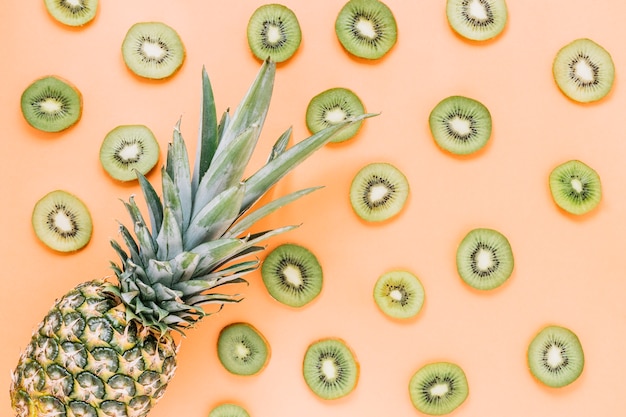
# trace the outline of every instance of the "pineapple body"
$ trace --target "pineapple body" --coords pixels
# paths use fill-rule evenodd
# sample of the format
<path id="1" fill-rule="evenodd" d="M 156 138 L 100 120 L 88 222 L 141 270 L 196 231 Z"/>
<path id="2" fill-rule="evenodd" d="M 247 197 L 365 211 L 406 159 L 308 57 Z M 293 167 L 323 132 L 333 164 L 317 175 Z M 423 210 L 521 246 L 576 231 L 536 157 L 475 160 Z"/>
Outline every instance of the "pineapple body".
<path id="1" fill-rule="evenodd" d="M 104 281 L 91 281 L 77 286 L 57 301 L 36 329 L 13 374 L 11 389 L 11 400 L 18 417 L 98 417 L 102 416 L 119 417 L 137 417 L 145 415 L 162 395 L 175 370 L 177 346 L 170 333 L 158 335 L 133 320 L 127 322 L 124 304 L 104 292 L 111 284 Z"/>

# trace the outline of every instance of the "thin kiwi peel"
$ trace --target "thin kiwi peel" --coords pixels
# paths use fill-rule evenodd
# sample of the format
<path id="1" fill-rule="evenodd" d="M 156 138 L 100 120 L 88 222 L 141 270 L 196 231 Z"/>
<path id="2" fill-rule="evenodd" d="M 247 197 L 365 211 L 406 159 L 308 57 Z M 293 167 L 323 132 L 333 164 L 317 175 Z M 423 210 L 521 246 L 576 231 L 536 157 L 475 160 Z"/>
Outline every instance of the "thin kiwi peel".
<path id="1" fill-rule="evenodd" d="M 498 37 L 504 30 L 506 26 L 508 18 L 508 10 L 505 0 L 447 0 L 446 5 L 446 15 L 449 24 L 456 34 L 467 40 L 480 42 L 484 42 Z"/>
<path id="2" fill-rule="evenodd" d="M 351 205 L 355 213 L 364 221 L 377 223 L 386 221 L 398 215 L 404 208 L 408 199 L 410 188 L 407 177 L 393 164 L 385 162 L 374 162 L 366 165 L 359 170 L 351 182 L 349 197 Z"/>
<path id="3" fill-rule="evenodd" d="M 552 69 L 554 79 L 561 92 L 573 101 L 581 103 L 589 103 L 599 101 L 609 94 L 613 86 L 615 75 L 615 65 L 609 52 L 602 46 L 590 39 L 581 38 L 568 43 L 558 51 L 554 59 Z"/>
<path id="4" fill-rule="evenodd" d="M 514 258 L 512 249 L 509 241 L 502 233 L 496 230 L 487 228 L 476 228 L 467 233 L 458 246 L 456 256 L 457 271 L 462 280 L 472 288 L 483 291 L 493 290 L 501 286 L 511 277 L 514 267 Z"/>
<path id="5" fill-rule="evenodd" d="M 31 217 L 32 227 L 38 239 L 48 247 L 59 252 L 75 252 L 86 246 L 91 239 L 93 227 L 91 214 L 88 208 L 80 198 L 66 190 L 55 190 L 48 193 L 38 200 L 34 207 Z"/>
<path id="6" fill-rule="evenodd" d="M 235 375 L 246 376 L 256 375 L 262 371 L 267 365 L 270 359 L 271 353 L 269 344 L 267 340 L 260 331 L 249 323 L 243 322 L 235 322 L 224 327 L 219 333 L 217 347 L 218 357 L 221 363 L 227 371 Z"/>
<path id="7" fill-rule="evenodd" d="M 295 308 L 305 307 L 320 295 L 323 285 L 323 270 L 319 261 L 312 251 L 304 246 L 292 243 L 285 243 L 276 247 L 268 254 L 263 262 L 261 269 L 262 280 L 268 292 L 274 299 L 283 304 Z"/>
<path id="8" fill-rule="evenodd" d="M 82 95 L 79 89 L 66 79 L 55 75 L 50 75 L 36 79 L 24 90 L 21 96 L 21 112 L 28 124 L 41 131 L 54 133 L 63 131 L 75 125 L 80 119 L 82 115 L 83 103 Z"/>
<path id="9" fill-rule="evenodd" d="M 531 375 L 539 382 L 549 387 L 556 388 L 561 388 L 570 384 L 577 380 L 583 372 L 585 360 L 582 345 L 578 337 L 571 329 L 558 325 L 548 325 L 541 329 L 533 338 L 529 344 L 527 352 L 527 362 Z"/>
<path id="10" fill-rule="evenodd" d="M 469 395 L 469 387 L 466 375 L 461 367 L 455 363 L 447 362 L 434 362 L 425 365 L 415 372 L 411 378 L 409 384 L 409 395 L 412 403 L 417 410 L 425 414 L 432 415 L 442 415 L 449 414 L 463 404 Z"/>
<path id="11" fill-rule="evenodd" d="M 570 160 L 556 166 L 551 172 L 549 178 L 549 186 L 554 202 L 563 210 L 568 213 L 578 216 L 586 214 L 594 210 L 600 204 L 602 197 L 602 188 L 600 176 L 594 169 L 581 161 L 577 160 Z"/>
<path id="12" fill-rule="evenodd" d="M 288 60 L 296 53 L 300 46 L 302 39 L 301 27 L 295 13 L 289 8 L 281 4 L 272 3 L 260 6 L 253 13 L 249 20 L 247 27 L 247 39 L 249 47 L 254 56 L 260 60 L 270 59 L 276 63 L 280 63 Z"/>
<path id="13" fill-rule="evenodd" d="M 306 110 L 306 125 L 310 132 L 314 134 L 328 127 L 335 125 L 353 117 L 365 114 L 365 108 L 361 100 L 355 92 L 345 87 L 334 87 L 323 91 L 312 98 L 309 103 Z M 339 143 L 344 142 L 354 137 L 359 131 L 362 125 L 362 119 L 345 128 L 332 139 L 330 143 Z"/>
<path id="14" fill-rule="evenodd" d="M 234 403 L 224 403 L 216 406 L 209 412 L 208 417 L 250 417 L 249 413 L 244 407 Z"/>
<path id="15" fill-rule="evenodd" d="M 335 400 L 349 395 L 356 387 L 358 383 L 360 370 L 359 363 L 351 349 L 345 341 L 339 338 L 330 337 L 315 341 L 309 345 L 305 353 L 303 363 L 303 376 L 307 385 L 316 396 L 325 400 Z"/>
<path id="16" fill-rule="evenodd" d="M 340 43 L 345 50 L 355 57 L 370 60 L 379 60 L 389 53 L 397 41 L 398 31 L 396 19 L 391 10 L 386 4 L 378 0 L 349 0 L 341 9 L 335 21 L 335 32 Z"/>
<path id="17" fill-rule="evenodd" d="M 414 317 L 421 311 L 425 298 L 425 293 L 423 285 L 417 276 L 410 272 L 405 270 L 394 270 L 385 273 L 380 276 L 375 283 L 373 292 L 374 300 L 379 309 L 387 316 L 394 319 L 406 320 Z"/>
<path id="18" fill-rule="evenodd" d="M 181 38 L 174 28 L 162 22 L 137 22 L 129 28 L 122 43 L 122 54 L 124 62 L 130 71 L 143 78 L 158 80 L 166 79 L 174 75 L 183 65 L 186 55 L 185 47 Z"/>
<path id="19" fill-rule="evenodd" d="M 45 7 L 49 14 L 57 21 L 65 25 L 73 27 L 80 27 L 88 24 L 94 19 L 97 13 L 98 5 L 98 0 L 44 0 Z"/>
<path id="20" fill-rule="evenodd" d="M 99 159 L 104 170 L 113 178 L 120 181 L 131 181 L 137 179 L 137 173 L 145 175 L 152 170 L 159 160 L 160 150 L 159 145 L 152 131 L 146 125 L 119 125 L 107 133 L 101 145 L 99 153 Z"/>
<path id="21" fill-rule="evenodd" d="M 486 106 L 477 100 L 468 97 L 455 95 L 447 97 L 440 101 L 431 111 L 429 118 L 429 127 L 435 143 L 442 149 L 454 155 L 466 155 L 473 154 L 485 147 L 491 137 L 492 129 L 492 119 L 491 114 Z"/>

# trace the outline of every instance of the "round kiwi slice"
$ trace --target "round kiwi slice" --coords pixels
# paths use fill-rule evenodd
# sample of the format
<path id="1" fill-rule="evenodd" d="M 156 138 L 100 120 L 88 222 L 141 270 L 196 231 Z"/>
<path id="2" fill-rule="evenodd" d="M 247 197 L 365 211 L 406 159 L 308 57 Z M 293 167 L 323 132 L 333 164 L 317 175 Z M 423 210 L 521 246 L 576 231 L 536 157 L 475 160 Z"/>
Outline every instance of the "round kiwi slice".
<path id="1" fill-rule="evenodd" d="M 555 167 L 550 174 L 549 179 L 549 184 L 552 196 L 556 204 L 564 210 L 572 214 L 581 215 L 591 211 L 599 205 L 602 195 L 602 190 L 600 178 L 596 171 L 584 163 L 578 160 L 570 160 Z"/>
<path id="2" fill-rule="evenodd" d="M 405 319 L 411 318 L 418 314 L 422 307 L 424 302 L 425 296 L 424 288 L 418 277 L 408 271 L 400 270 L 396 270 L 385 273 L 379 277 L 375 285 L 373 294 L 375 302 L 382 312 L 392 318 Z"/>
<path id="3" fill-rule="evenodd" d="M 440 101 L 432 110 L 429 117 L 430 130 L 437 145 L 441 148 L 453 154 L 460 155 L 465 155 L 473 153 L 484 147 L 490 138 L 492 129 L 492 121 L 490 112 L 483 104 L 474 99 L 461 96 L 450 96 Z"/>
<path id="4" fill-rule="evenodd" d="M 387 220 L 398 214 L 404 206 L 408 198 L 409 190 L 409 184 L 405 175 L 397 168 L 389 163 L 376 162 L 368 164 L 359 170 L 352 181 L 349 195 L 352 208 L 359 217 L 368 222 L 379 222 Z"/>
<path id="5" fill-rule="evenodd" d="M 301 30 L 299 22 L 294 12 L 286 6 L 279 4 L 265 4 L 256 9 L 249 20 L 247 28 L 247 38 L 249 46 L 252 52 L 258 59 L 265 60 L 269 58 L 275 62 L 282 62 L 287 60 L 293 56 L 300 46 L 301 40 Z"/>
<path id="6" fill-rule="evenodd" d="M 268 342 L 262 334 L 254 327 L 250 323 L 236 322 L 226 326 L 219 332 L 217 347 L 218 358 L 226 370 L 233 374 L 245 376 L 253 375 L 259 373 L 268 363 L 270 356 L 270 350 Z"/>
<path id="7" fill-rule="evenodd" d="M 101 145 L 99 155 L 100 161 L 104 169 L 114 178 L 121 181 L 129 181 L 137 178 L 137 171 L 144 175 L 154 167 L 158 161 L 160 152 L 158 143 L 154 135 L 150 129 L 143 125 L 120 125 L 108 132 Z"/>
<path id="8" fill-rule="evenodd" d="M 536 334 L 529 345 L 527 355 L 528 364 L 531 374 L 540 382 L 550 387 L 558 388 L 571 384 L 581 375 L 584 367 L 584 355 L 581 343 L 576 334 L 569 329 L 556 325 L 550 325 L 545 327 Z"/>
<path id="9" fill-rule="evenodd" d="M 150 79 L 163 79 L 171 76 L 180 69 L 184 61 L 186 53 L 184 45 L 176 30 L 162 22 L 140 22 L 131 26 L 122 42 L 122 53 L 125 64 L 134 73 L 139 76 Z"/>
<path id="10" fill-rule="evenodd" d="M 448 23 L 455 32 L 467 39 L 478 41 L 482 41 L 494 38 L 502 32 L 506 24 L 508 12 L 505 0 L 447 0 L 446 7 L 446 12 Z"/>
<path id="11" fill-rule="evenodd" d="M 96 15 L 98 4 L 98 0 L 44 0 L 45 6 L 47 10 L 53 18 L 62 23 L 69 26 L 82 26 L 92 21 Z"/>
<path id="12" fill-rule="evenodd" d="M 211 417 L 250 417 L 250 416 L 246 409 L 239 405 L 231 403 L 225 403 L 217 406 L 210 411 L 208 416 Z"/>
<path id="13" fill-rule="evenodd" d="M 306 351 L 303 362 L 303 374 L 305 382 L 314 394 L 323 399 L 330 400 L 341 398 L 351 393 L 357 385 L 359 377 L 359 365 L 352 351 L 343 340 L 336 338 L 325 338 L 310 344 Z"/>
<path id="14" fill-rule="evenodd" d="M 59 252 L 71 252 L 81 249 L 90 241 L 92 233 L 92 219 L 89 211 L 85 204 L 76 196 L 64 190 L 55 190 L 42 197 L 34 206 L 31 219 L 33 228 L 36 235 L 45 245 Z"/>
<path id="15" fill-rule="evenodd" d="M 496 230 L 484 228 L 478 228 L 470 231 L 462 240 L 457 249 L 456 258 L 457 270 L 463 281 L 473 288 L 480 290 L 492 290 L 502 285 L 511 276 L 514 266 L 514 257 L 509 241 L 505 236 Z"/>
<path id="16" fill-rule="evenodd" d="M 321 292 L 323 285 L 323 273 L 321 265 L 315 255 L 308 249 L 300 245 L 287 243 L 276 247 L 266 256 L 261 269 L 262 280 L 269 294 L 276 300 L 285 305 L 298 308 L 306 305 L 315 299 Z"/>
<path id="17" fill-rule="evenodd" d="M 364 114 L 365 110 L 361 100 L 353 91 L 346 88 L 338 87 L 325 90 L 313 97 L 309 103 L 306 110 L 306 124 L 310 132 L 314 134 L 328 127 L 344 121 L 348 118 Z M 336 143 L 343 142 L 355 136 L 361 127 L 362 121 L 359 121 L 350 125 L 335 135 L 331 142 Z"/>
<path id="18" fill-rule="evenodd" d="M 78 89 L 68 81 L 56 76 L 52 75 L 37 79 L 24 90 L 21 97 L 21 110 L 25 120 L 33 127 L 44 132 L 57 132 L 62 131 L 74 125 L 80 120 L 82 113 L 82 95 Z"/>
<path id="19" fill-rule="evenodd" d="M 431 415 L 442 415 L 450 413 L 461 405 L 467 399 L 469 392 L 469 388 L 466 376 L 463 370 L 457 364 L 446 362 L 435 362 L 426 365 L 419 369 L 412 377 L 409 384 L 409 392 L 410 398 L 415 408 L 420 412 Z"/>
<path id="20" fill-rule="evenodd" d="M 397 42 L 397 25 L 394 15 L 386 4 L 378 0 L 349 0 L 341 9 L 335 21 L 335 31 L 339 41 L 346 51 L 357 57 L 374 60 L 379 59 L 386 55 Z"/>
<path id="21" fill-rule="evenodd" d="M 557 53 L 553 62 L 553 77 L 558 87 L 566 96 L 575 101 L 585 103 L 597 101 L 605 97 L 610 91 L 613 85 L 615 74 L 614 62 L 608 51 L 594 41 L 585 38 L 577 39 L 562 47 Z"/>

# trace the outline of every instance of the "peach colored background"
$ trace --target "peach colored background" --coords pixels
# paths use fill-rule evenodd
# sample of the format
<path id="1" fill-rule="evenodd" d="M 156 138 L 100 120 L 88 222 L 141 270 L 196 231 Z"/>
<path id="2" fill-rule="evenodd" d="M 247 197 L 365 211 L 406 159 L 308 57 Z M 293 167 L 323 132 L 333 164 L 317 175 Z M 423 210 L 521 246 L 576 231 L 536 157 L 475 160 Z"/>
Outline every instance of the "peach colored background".
<path id="1" fill-rule="evenodd" d="M 354 416 L 419 415 L 408 398 L 408 380 L 425 362 L 451 360 L 466 369 L 471 394 L 454 416 L 618 416 L 623 409 L 626 339 L 626 283 L 624 267 L 626 248 L 626 143 L 623 126 L 626 92 L 621 77 L 626 66 L 623 23 L 626 5 L 620 1 L 551 0 L 546 2 L 508 0 L 509 22 L 504 34 L 494 41 L 478 45 L 455 36 L 445 21 L 445 1 L 386 0 L 398 20 L 399 38 L 395 49 L 382 61 L 366 62 L 351 58 L 339 45 L 334 33 L 334 20 L 343 0 L 283 1 L 299 17 L 304 39 L 298 54 L 278 69 L 273 102 L 254 163 L 262 163 L 277 135 L 292 124 L 296 141 L 308 136 L 303 117 L 309 98 L 327 88 L 341 86 L 357 91 L 369 111 L 383 113 L 367 121 L 358 136 L 346 144 L 325 147 L 275 188 L 275 196 L 306 186 L 327 185 L 322 190 L 272 216 L 263 226 L 304 223 L 298 230 L 271 242 L 269 249 L 287 240 L 306 245 L 319 256 L 326 278 L 321 297 L 302 310 L 289 309 L 269 298 L 257 273 L 249 276 L 250 286 L 233 289 L 246 295 L 245 301 L 205 320 L 183 340 L 177 376 L 151 416 L 205 417 L 213 406 L 227 400 L 239 402 L 254 416 Z M 263 1 L 145 0 L 103 1 L 94 23 L 76 31 L 56 23 L 48 16 L 41 1 L 3 2 L 0 104 L 2 132 L 1 175 L 2 215 L 0 307 L 5 336 L 0 348 L 1 415 L 12 415 L 8 396 L 9 376 L 33 329 L 57 297 L 79 282 L 110 274 L 107 261 L 115 256 L 107 240 L 116 236 L 117 220 L 127 221 L 121 200 L 139 191 L 135 184 L 123 185 L 110 179 L 100 167 L 97 153 L 104 134 L 118 124 L 143 123 L 153 129 L 164 149 L 180 116 L 184 136 L 195 145 L 200 97 L 200 70 L 205 64 L 213 83 L 219 112 L 238 103 L 260 65 L 248 50 L 245 33 L 248 18 Z M 579 37 L 590 37 L 613 55 L 617 74 L 613 92 L 600 103 L 585 106 L 566 100 L 552 81 L 551 62 L 558 48 Z M 455 93 L 481 100 L 492 112 L 494 128 L 491 143 L 474 157 L 455 158 L 439 150 L 430 137 L 427 121 L 430 110 L 441 99 Z M 64 257 L 39 244 L 30 228 L 30 212 L 37 198 L 59 187 L 81 196 L 93 213 L 94 231 L 91 243 L 82 251 Z M 133 76 L 123 64 L 119 47 L 128 28 L 137 21 L 160 20 L 176 28 L 187 46 L 187 58 L 181 71 L 166 82 L 149 82 Z M 456 244 L 473 227 L 494 227 L 509 237 L 516 259 L 514 275 L 506 285 L 488 294 L 472 291 L 457 278 L 454 261 Z M 364 224 L 352 212 L 346 195 L 353 175 L 362 165 L 375 161 L 389 161 L 404 171 L 412 185 L 409 202 L 400 216 L 382 225 Z M 580 336 L 587 359 L 583 376 L 571 386 L 556 391 L 534 382 L 525 365 L 525 350 L 533 334 L 548 322 L 568 326 Z M 319 337 L 338 336 L 349 342 L 362 367 L 358 388 L 349 396 L 333 402 L 320 401 L 308 390 L 301 376 L 301 361 L 307 345 Z M 84 95 L 84 116 L 77 126 L 61 134 L 45 134 L 28 127 L 19 111 L 19 96 L 32 79 L 49 74 L 61 75 L 75 83 Z M 602 178 L 604 197 L 596 212 L 578 219 L 564 214 L 552 203 L 546 179 L 553 166 L 575 157 L 594 167 Z M 217 361 L 215 347 L 218 330 L 236 319 L 250 321 L 268 338 L 273 353 L 264 372 L 252 378 L 229 375 Z M 416 320 L 395 323 L 380 314 L 370 295 L 377 276 L 394 268 L 407 268 L 420 276 L 426 291 L 426 305 Z"/>

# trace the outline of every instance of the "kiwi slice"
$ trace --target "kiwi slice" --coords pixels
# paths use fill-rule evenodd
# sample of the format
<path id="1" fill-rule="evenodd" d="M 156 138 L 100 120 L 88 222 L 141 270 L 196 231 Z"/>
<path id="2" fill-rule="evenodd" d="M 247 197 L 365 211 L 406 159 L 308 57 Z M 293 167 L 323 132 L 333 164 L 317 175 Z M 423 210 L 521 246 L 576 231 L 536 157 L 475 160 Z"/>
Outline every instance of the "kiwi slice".
<path id="1" fill-rule="evenodd" d="M 139 76 L 150 79 L 163 79 L 171 76 L 178 71 L 184 62 L 186 53 L 184 45 L 176 30 L 162 22 L 140 22 L 131 26 L 122 42 L 122 53 L 125 64 L 134 73 Z"/>
<path id="2" fill-rule="evenodd" d="M 217 406 L 210 411 L 208 416 L 211 417 L 250 417 L 250 416 L 246 409 L 241 406 L 237 404 L 231 403 L 225 403 Z"/>
<path id="3" fill-rule="evenodd" d="M 259 373 L 268 363 L 270 356 L 270 348 L 268 343 L 264 336 L 254 327 L 251 324 L 243 322 L 236 322 L 226 326 L 219 332 L 217 347 L 218 358 L 226 370 L 235 375 L 249 376 Z"/>
<path id="4" fill-rule="evenodd" d="M 463 281 L 473 288 L 480 290 L 491 290 L 500 286 L 510 278 L 514 267 L 514 258 L 509 241 L 503 234 L 493 229 L 479 228 L 470 231 L 462 240 L 457 249 L 456 258 L 457 270 Z"/>
<path id="5" fill-rule="evenodd" d="M 325 338 L 312 343 L 308 347 L 305 354 L 303 364 L 303 375 L 306 383 L 313 393 L 322 399 L 331 400 L 343 397 L 351 393 L 357 385 L 359 377 L 359 365 L 352 351 L 345 341 L 337 338 Z"/>
<path id="6" fill-rule="evenodd" d="M 584 355 L 581 343 L 576 334 L 569 329 L 558 325 L 549 325 L 540 330 L 534 337 L 529 345 L 527 355 L 528 364 L 531 374 L 540 382 L 550 387 L 558 388 L 571 384 L 581 375 L 584 367 Z"/>
<path id="7" fill-rule="evenodd" d="M 306 305 L 315 299 L 321 292 L 323 285 L 323 270 L 316 256 L 307 247 L 291 243 L 285 243 L 275 248 L 266 256 L 261 269 L 262 280 L 269 294 L 276 300 L 285 305 L 298 308 Z"/>
<path id="8" fill-rule="evenodd" d="M 373 294 L 375 302 L 382 312 L 392 318 L 405 319 L 411 318 L 418 314 L 422 307 L 424 302 L 425 296 L 423 285 L 416 275 L 404 270 L 394 270 L 386 273 L 380 276 L 375 284 Z"/>
<path id="9" fill-rule="evenodd" d="M 420 412 L 431 415 L 444 415 L 450 413 L 461 405 L 467 399 L 469 392 L 469 388 L 466 376 L 461 367 L 456 364 L 448 362 L 434 362 L 426 365 L 419 369 L 412 377 L 409 384 L 409 392 L 410 398 L 415 408 Z"/>
<path id="10" fill-rule="evenodd" d="M 143 125 L 120 125 L 108 132 L 101 145 L 99 155 L 100 161 L 104 169 L 114 178 L 121 181 L 129 181 L 137 178 L 137 171 L 144 175 L 154 167 L 158 161 L 160 152 L 158 143 L 154 135 L 150 129 Z"/>
<path id="11" fill-rule="evenodd" d="M 45 6 L 51 16 L 58 21 L 66 25 L 75 27 L 84 25 L 92 21 L 96 15 L 98 4 L 98 0 L 44 0 Z"/>
<path id="12" fill-rule="evenodd" d="M 383 58 L 397 42 L 397 24 L 393 13 L 386 4 L 378 0 L 349 0 L 341 9 L 335 21 L 335 31 L 339 41 L 346 51 L 357 57 L 373 60 Z"/>
<path id="13" fill-rule="evenodd" d="M 440 101 L 432 110 L 429 117 L 429 125 L 432 136 L 439 147 L 453 154 L 460 155 L 465 155 L 473 153 L 484 147 L 490 138 L 492 129 L 492 121 L 490 112 L 483 104 L 474 99 L 461 96 L 450 96 Z"/>
<path id="14" fill-rule="evenodd" d="M 45 195 L 35 204 L 31 218 L 34 231 L 37 237 L 47 246 L 59 252 L 71 252 L 81 249 L 90 241 L 92 233 L 92 218 L 86 205 L 76 196 L 64 190 L 55 190 Z"/>
<path id="15" fill-rule="evenodd" d="M 255 10 L 249 20 L 247 28 L 247 36 L 248 44 L 252 52 L 258 59 L 263 60 L 270 59 L 276 62 L 282 62 L 287 60 L 293 56 L 300 46 L 302 36 L 299 22 L 294 12 L 286 6 L 279 4 L 265 4 Z"/>
<path id="16" fill-rule="evenodd" d="M 362 219 L 369 222 L 381 222 L 390 219 L 399 213 L 407 201 L 410 187 L 407 178 L 400 170 L 390 163 L 376 162 L 365 166 L 358 171 L 351 184 L 349 196 L 353 210 Z"/>
<path id="17" fill-rule="evenodd" d="M 549 184 L 552 196 L 555 202 L 559 207 L 568 212 L 577 215 L 581 215 L 591 211 L 599 205 L 602 195 L 602 191 L 600 178 L 596 171 L 584 163 L 578 160 L 570 160 L 555 167 L 550 174 L 549 179 Z"/>
<path id="18" fill-rule="evenodd" d="M 328 127 L 344 121 L 349 118 L 364 114 L 365 110 L 361 100 L 353 91 L 346 88 L 338 87 L 334 87 L 326 90 L 318 94 L 311 99 L 306 110 L 306 124 L 310 132 L 314 134 Z M 361 127 L 362 121 L 358 121 L 345 128 L 334 136 L 331 142 L 336 143 L 343 142 L 355 136 Z"/>
<path id="19" fill-rule="evenodd" d="M 500 34 L 506 25 L 508 13 L 505 0 L 447 0 L 446 7 L 446 13 L 448 22 L 451 28 L 461 36 L 469 40 L 482 41 L 494 38 Z"/>
<path id="20" fill-rule="evenodd" d="M 57 132 L 62 131 L 74 125 L 80 120 L 82 113 L 82 94 L 74 85 L 60 77 L 52 75 L 40 78 L 31 83 L 23 92 L 21 98 L 21 110 L 25 120 L 33 127 L 44 132 Z"/>
<path id="21" fill-rule="evenodd" d="M 561 92 L 574 101 L 584 103 L 593 102 L 601 99 L 609 93 L 613 85 L 615 74 L 614 62 L 608 51 L 594 41 L 584 38 L 573 41 L 561 48 L 557 53 L 553 62 L 553 76 L 556 83 Z"/>

